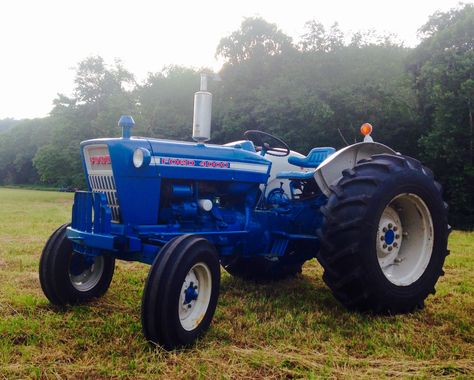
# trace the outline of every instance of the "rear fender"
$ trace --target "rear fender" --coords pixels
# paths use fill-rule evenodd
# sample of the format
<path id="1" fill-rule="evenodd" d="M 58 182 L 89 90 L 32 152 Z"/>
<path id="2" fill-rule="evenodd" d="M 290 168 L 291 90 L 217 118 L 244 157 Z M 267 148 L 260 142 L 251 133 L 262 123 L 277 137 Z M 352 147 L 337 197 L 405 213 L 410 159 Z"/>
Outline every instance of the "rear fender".
<path id="1" fill-rule="evenodd" d="M 330 186 L 336 183 L 342 175 L 343 170 L 353 168 L 359 160 L 369 158 L 373 155 L 378 154 L 391 154 L 395 155 L 400 154 L 383 144 L 372 142 L 361 142 L 346 147 L 331 155 L 318 166 L 314 174 L 315 179 L 322 192 L 328 197 L 330 193 Z"/>

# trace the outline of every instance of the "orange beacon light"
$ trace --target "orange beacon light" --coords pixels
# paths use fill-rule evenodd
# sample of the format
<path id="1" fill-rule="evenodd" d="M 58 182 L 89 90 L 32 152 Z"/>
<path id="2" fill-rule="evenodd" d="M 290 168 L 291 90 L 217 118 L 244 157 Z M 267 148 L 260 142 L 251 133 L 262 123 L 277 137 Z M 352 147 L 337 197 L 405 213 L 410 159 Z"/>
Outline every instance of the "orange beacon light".
<path id="1" fill-rule="evenodd" d="M 370 135 L 372 132 L 373 128 L 371 124 L 369 123 L 365 123 L 360 127 L 360 131 L 363 136 L 364 134 L 364 142 L 373 142 L 373 140 L 371 136 Z"/>

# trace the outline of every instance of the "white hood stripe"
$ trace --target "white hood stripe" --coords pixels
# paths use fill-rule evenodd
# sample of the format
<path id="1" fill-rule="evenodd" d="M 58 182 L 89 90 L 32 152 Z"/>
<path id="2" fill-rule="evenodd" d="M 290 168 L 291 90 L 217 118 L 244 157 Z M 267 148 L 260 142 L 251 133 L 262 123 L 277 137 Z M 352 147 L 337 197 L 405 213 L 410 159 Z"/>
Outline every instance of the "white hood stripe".
<path id="1" fill-rule="evenodd" d="M 228 161 L 206 160 L 172 157 L 152 156 L 150 164 L 152 166 L 164 166 L 181 167 L 201 169 L 226 170 L 235 170 L 262 173 L 267 173 L 269 165 L 267 164 L 259 164 Z"/>

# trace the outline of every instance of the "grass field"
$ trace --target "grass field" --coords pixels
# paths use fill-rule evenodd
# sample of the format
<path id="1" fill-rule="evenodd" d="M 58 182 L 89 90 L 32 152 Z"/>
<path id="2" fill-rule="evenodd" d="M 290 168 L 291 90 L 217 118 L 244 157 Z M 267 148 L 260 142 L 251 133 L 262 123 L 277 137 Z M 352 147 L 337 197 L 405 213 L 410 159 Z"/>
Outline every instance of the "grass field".
<path id="1" fill-rule="evenodd" d="M 148 267 L 137 263 L 118 263 L 111 287 L 103 298 L 92 303 L 59 311 L 51 307 L 41 291 L 37 274 L 40 254 L 45 240 L 57 226 L 69 220 L 73 194 L 0 188 L 0 379 L 25 378 L 91 378 L 225 378 L 381 378 L 388 377 L 411 378 L 472 378 L 474 371 L 474 233 L 453 231 L 450 238 L 451 253 L 445 265 L 446 275 L 438 282 L 436 295 L 428 298 L 425 309 L 410 315 L 378 317 L 347 312 L 333 297 L 322 281 L 322 270 L 314 260 L 305 265 L 302 276 L 278 283 L 259 285 L 240 281 L 223 273 L 221 294 L 212 326 L 207 335 L 191 349 L 169 353 L 146 344 L 141 332 L 140 315 L 141 295 Z"/>

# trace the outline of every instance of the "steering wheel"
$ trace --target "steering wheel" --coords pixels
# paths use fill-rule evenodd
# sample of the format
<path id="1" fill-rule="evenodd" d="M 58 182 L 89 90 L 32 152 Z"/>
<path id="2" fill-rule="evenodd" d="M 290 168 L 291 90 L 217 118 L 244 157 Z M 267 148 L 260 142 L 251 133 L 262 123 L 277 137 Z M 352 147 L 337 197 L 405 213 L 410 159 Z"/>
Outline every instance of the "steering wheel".
<path id="1" fill-rule="evenodd" d="M 249 130 L 244 133 L 244 135 L 246 138 L 254 143 L 256 151 L 260 151 L 262 156 L 266 154 L 273 156 L 282 157 L 288 156 L 290 152 L 289 146 L 282 140 L 268 133 L 262 131 L 256 130 Z"/>

